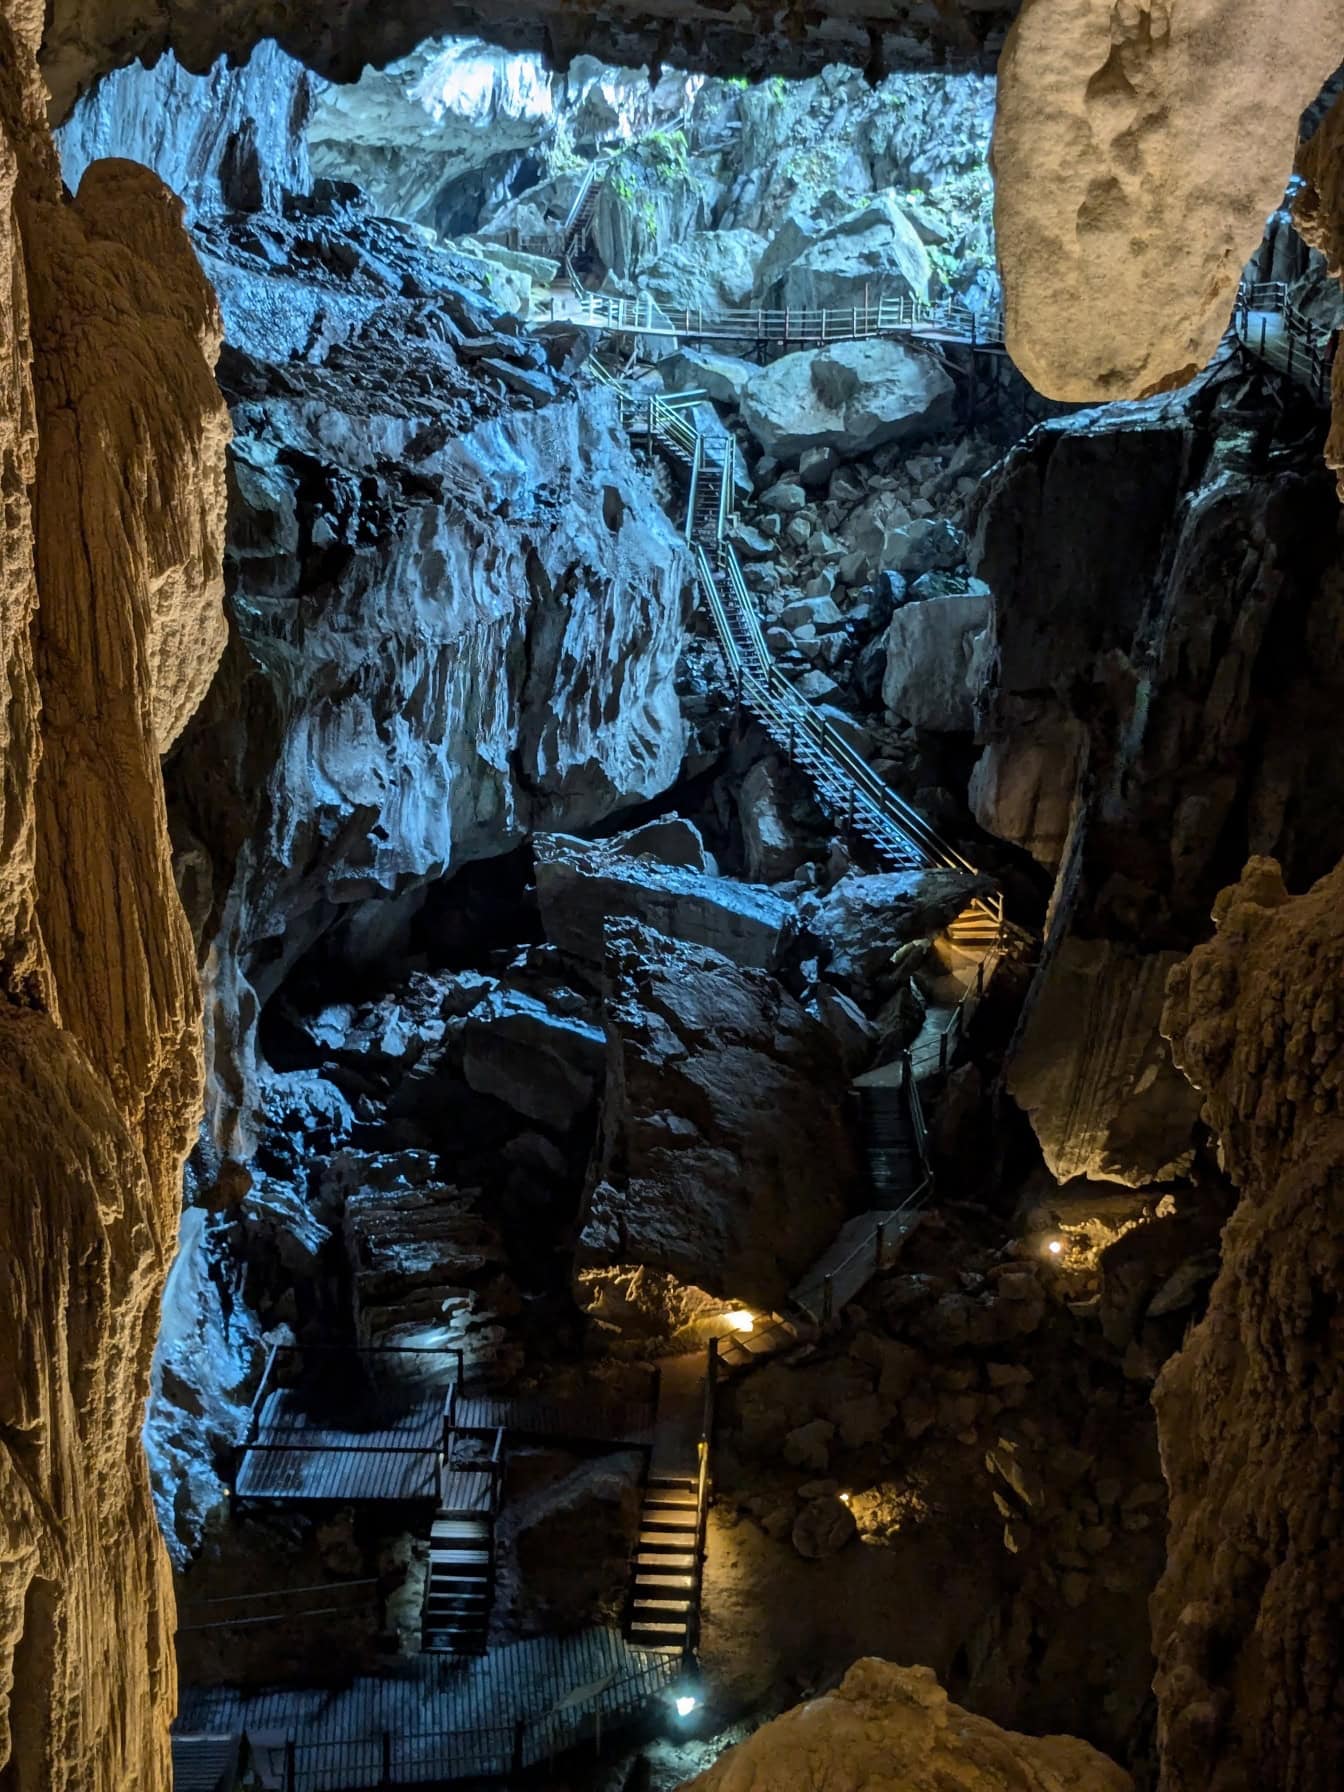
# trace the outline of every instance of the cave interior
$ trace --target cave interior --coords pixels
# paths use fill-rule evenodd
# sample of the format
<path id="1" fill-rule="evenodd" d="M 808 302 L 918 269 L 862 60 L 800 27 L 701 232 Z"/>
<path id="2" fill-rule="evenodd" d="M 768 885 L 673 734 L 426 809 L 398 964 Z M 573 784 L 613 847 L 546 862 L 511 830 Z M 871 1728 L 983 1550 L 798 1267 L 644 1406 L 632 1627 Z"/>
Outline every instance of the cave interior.
<path id="1" fill-rule="evenodd" d="M 1227 9 L 1118 8 L 1104 41 L 1053 1 L 746 34 L 717 13 L 662 22 L 440 7 L 336 26 L 166 9 L 167 25 L 0 5 L 0 436 L 6 504 L 0 547 L 0 1231 L 0 1792 L 536 1786 L 558 1792 L 1330 1791 L 1344 1783 L 1339 1585 L 1341 1245 L 1336 988 L 1344 957 L 1344 573 L 1334 389 L 1344 189 L 1329 20 L 1294 57 L 1219 27 Z"/>

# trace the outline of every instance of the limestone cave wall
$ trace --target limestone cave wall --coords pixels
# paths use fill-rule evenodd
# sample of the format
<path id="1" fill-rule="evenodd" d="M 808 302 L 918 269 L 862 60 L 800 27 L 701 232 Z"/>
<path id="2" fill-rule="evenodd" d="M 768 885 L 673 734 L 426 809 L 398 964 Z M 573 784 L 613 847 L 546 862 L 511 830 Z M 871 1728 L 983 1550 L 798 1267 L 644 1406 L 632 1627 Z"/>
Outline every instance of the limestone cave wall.
<path id="1" fill-rule="evenodd" d="M 15 1791 L 165 1786 L 173 1695 L 172 1602 L 138 1437 L 162 1286 L 175 1239 L 182 1163 L 200 1108 L 199 993 L 191 941 L 174 888 L 159 760 L 205 692 L 224 642 L 221 557 L 227 412 L 211 374 L 220 339 L 219 309 L 182 232 L 178 201 L 144 168 L 104 163 L 76 203 L 63 201 L 36 61 L 41 12 L 10 6 L 0 20 L 0 320 L 4 502 L 0 650 L 4 671 L 0 897 L 0 1364 L 0 1755 Z"/>
<path id="2" fill-rule="evenodd" d="M 1333 871 L 1301 896 L 1289 897 L 1277 862 L 1257 857 L 1216 902 L 1216 935 L 1172 975 L 1163 1023 L 1177 1061 L 1200 1091 L 1241 1201 L 1224 1234 L 1221 1270 L 1204 1319 L 1164 1371 L 1155 1394 L 1171 1510 L 1167 1565 L 1153 1602 L 1164 1787 L 1179 1792 L 1215 1785 L 1257 1784 L 1314 1792 L 1338 1784 L 1343 1719 L 1338 1620 L 1341 1559 L 1334 1521 L 1341 1489 L 1340 1253 L 1338 1215 L 1344 1144 L 1339 1103 L 1340 1053 L 1335 991 L 1341 974 L 1341 872 Z"/>

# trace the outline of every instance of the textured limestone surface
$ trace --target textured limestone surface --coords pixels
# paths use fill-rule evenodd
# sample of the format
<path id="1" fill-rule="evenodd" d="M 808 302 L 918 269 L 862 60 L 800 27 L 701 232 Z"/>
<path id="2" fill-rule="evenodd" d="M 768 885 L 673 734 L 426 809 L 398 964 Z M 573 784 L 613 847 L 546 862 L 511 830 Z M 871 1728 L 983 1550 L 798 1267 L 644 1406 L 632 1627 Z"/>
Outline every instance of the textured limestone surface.
<path id="1" fill-rule="evenodd" d="M 172 1602 L 139 1439 L 160 1293 L 175 1239 L 182 1162 L 200 1110 L 199 999 L 191 941 L 173 885 L 159 760 L 207 686 L 223 643 L 221 556 L 227 414 L 210 374 L 220 334 L 218 309 L 181 228 L 179 204 L 147 170 L 112 162 L 90 172 L 75 203 L 61 199 L 34 58 L 40 11 L 20 5 L 0 16 L 0 446 L 5 502 L 0 535 L 0 754 L 0 1149 L 6 1169 L 0 1181 L 0 1778 L 16 1792 L 157 1792 L 169 1782 L 167 1726 L 173 1703 Z"/>
<path id="2" fill-rule="evenodd" d="M 1330 0 L 1122 0 L 1112 7 L 1089 0 L 1027 0 L 1000 58 L 998 108 L 992 157 L 996 180 L 996 220 L 1010 354 L 1031 382 L 1050 397 L 1073 400 L 1134 397 L 1170 386 L 1206 364 L 1227 326 L 1239 278 L 1281 196 L 1292 167 L 1299 118 L 1338 63 L 1344 38 L 1344 3 Z"/>
<path id="3" fill-rule="evenodd" d="M 1029 1737 L 1006 1730 L 953 1704 L 929 1668 L 899 1666 L 870 1657 L 857 1661 L 836 1690 L 794 1708 L 724 1754 L 714 1766 L 685 1785 L 681 1792 L 995 1792 L 1009 1785 L 1023 1792 L 1131 1792 L 1131 1777 L 1084 1741 L 1062 1736 Z"/>
<path id="4" fill-rule="evenodd" d="M 1199 1104 L 1171 1064 L 1157 1025 L 1167 973 L 1176 954 L 1136 954 L 1112 943 L 1068 937 L 1042 972 L 1036 1002 L 1007 1069 L 1006 1087 L 1031 1118 L 1048 1167 L 1061 1183 L 1080 1176 L 1141 1186 L 1170 1179 L 1188 1168 Z"/>
<path id="5" fill-rule="evenodd" d="M 1155 1393 L 1164 1466 L 1171 1496 L 1168 1562 L 1152 1604 L 1164 1786 L 1175 1792 L 1217 1785 L 1266 1785 L 1292 1792 L 1321 1792 L 1338 1785 L 1344 1700 L 1338 1616 L 1343 1565 L 1334 1517 L 1344 1496 L 1340 1419 L 1344 1396 L 1338 1340 L 1344 1261 L 1339 1215 L 1344 1173 L 1340 1031 L 1336 995 L 1344 969 L 1344 873 L 1336 871 L 1290 899 L 1275 861 L 1257 857 L 1217 900 L 1217 936 L 1172 973 L 1163 1024 L 1177 1062 L 1199 1090 L 1241 1200 L 1222 1238 L 1222 1263 L 1205 1318 L 1163 1373 Z"/>

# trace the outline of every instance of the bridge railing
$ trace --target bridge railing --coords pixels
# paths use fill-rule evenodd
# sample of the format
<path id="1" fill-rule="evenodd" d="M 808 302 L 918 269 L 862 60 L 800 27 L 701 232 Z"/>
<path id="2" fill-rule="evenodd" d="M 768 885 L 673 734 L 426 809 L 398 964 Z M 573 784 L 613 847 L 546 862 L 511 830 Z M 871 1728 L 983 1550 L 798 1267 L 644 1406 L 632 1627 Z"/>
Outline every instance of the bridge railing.
<path id="1" fill-rule="evenodd" d="M 251 1744 L 254 1764 L 284 1792 L 353 1792 L 357 1788 L 437 1787 L 450 1781 L 511 1780 L 528 1769 L 548 1763 L 587 1741 L 600 1746 L 604 1730 L 610 1731 L 635 1718 L 670 1687 L 683 1668 L 676 1656 L 660 1656 L 619 1680 L 537 1712 L 489 1725 L 416 1731 L 388 1729 L 358 1737 L 286 1740 Z"/>
<path id="2" fill-rule="evenodd" d="M 1248 349 L 1309 389 L 1321 403 L 1330 401 L 1336 332 L 1314 320 L 1292 301 L 1286 282 L 1245 283 L 1240 289 L 1234 316 L 1234 328 Z M 1268 318 L 1277 316 L 1282 328 L 1271 333 Z"/>
<path id="3" fill-rule="evenodd" d="M 578 322 L 620 335 L 725 337 L 739 340 L 816 344 L 907 333 L 957 341 L 975 347 L 1000 348 L 1004 341 L 1004 321 L 999 309 L 976 309 L 957 299 L 926 301 L 906 296 L 891 296 L 851 306 L 823 308 L 740 308 L 717 311 L 701 307 L 672 309 L 656 306 L 648 293 L 628 298 L 583 290 Z"/>

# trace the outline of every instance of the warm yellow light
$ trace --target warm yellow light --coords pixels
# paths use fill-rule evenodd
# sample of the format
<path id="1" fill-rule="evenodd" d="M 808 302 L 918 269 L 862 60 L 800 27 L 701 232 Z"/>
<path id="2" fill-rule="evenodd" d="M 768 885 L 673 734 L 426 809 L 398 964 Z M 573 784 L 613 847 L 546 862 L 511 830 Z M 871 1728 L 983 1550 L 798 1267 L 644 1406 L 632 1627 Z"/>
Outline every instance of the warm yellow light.
<path id="1" fill-rule="evenodd" d="M 1050 1254 L 1057 1256 L 1061 1254 L 1063 1249 L 1062 1242 L 1056 1238 L 1049 1241 L 1047 1248 Z"/>
<path id="2" fill-rule="evenodd" d="M 851 1504 L 852 1495 L 848 1492 L 841 1492 L 838 1496 L 841 1502 L 847 1505 Z"/>
<path id="3" fill-rule="evenodd" d="M 739 1309 L 729 1312 L 726 1316 L 726 1321 L 731 1330 L 742 1333 L 749 1333 L 753 1331 L 755 1323 L 754 1315 L 748 1309 Z"/>

